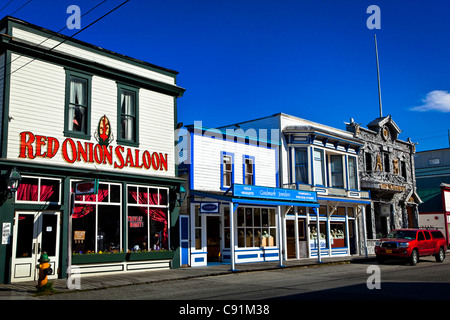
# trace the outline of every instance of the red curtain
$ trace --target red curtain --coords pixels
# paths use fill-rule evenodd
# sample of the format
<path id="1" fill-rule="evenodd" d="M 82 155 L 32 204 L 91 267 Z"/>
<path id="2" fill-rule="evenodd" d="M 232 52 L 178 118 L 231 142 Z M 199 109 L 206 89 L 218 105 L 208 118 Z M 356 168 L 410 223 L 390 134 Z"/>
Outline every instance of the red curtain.
<path id="1" fill-rule="evenodd" d="M 83 217 L 88 214 L 94 211 L 95 207 L 94 205 L 88 204 L 76 204 L 73 211 L 72 218 L 76 219 L 79 218 Z M 97 202 L 102 202 L 108 195 L 108 189 L 99 189 L 97 195 L 93 195 L 85 196 L 85 201 L 95 201 L 96 197 L 98 197 Z"/>
<path id="2" fill-rule="evenodd" d="M 19 185 L 17 192 L 17 200 L 22 201 L 39 201 L 38 195 L 39 193 L 39 188 L 38 184 L 33 184 L 23 183 Z M 53 186 L 47 185 L 42 185 L 41 183 L 40 197 L 40 201 L 47 201 L 53 194 L 54 193 Z"/>
<path id="3" fill-rule="evenodd" d="M 164 227 L 161 236 L 162 237 L 161 242 L 163 248 L 167 247 L 168 236 L 167 219 L 167 212 L 161 208 L 147 208 L 147 206 L 141 206 L 143 207 L 138 207 L 140 211 L 149 216 L 153 220 L 162 223 L 164 223 Z M 156 191 L 155 193 L 139 192 L 139 194 L 135 191 L 129 191 L 134 200 L 139 204 L 145 204 L 149 203 L 150 205 L 154 205 L 158 204 L 158 194 Z M 161 193 L 160 196 L 160 201 L 161 199 Z"/>

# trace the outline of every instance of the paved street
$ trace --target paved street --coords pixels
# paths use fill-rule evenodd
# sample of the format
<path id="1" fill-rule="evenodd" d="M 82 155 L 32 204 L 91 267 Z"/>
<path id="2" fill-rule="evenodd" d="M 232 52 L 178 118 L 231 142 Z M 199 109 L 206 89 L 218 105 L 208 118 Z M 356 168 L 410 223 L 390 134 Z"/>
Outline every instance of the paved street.
<path id="1" fill-rule="evenodd" d="M 421 258 L 420 263 L 416 266 L 410 266 L 401 262 L 390 261 L 382 265 L 372 262 L 363 261 L 347 264 L 331 265 L 303 268 L 291 268 L 211 276 L 192 279 L 177 280 L 107 289 L 59 294 L 40 298 L 47 300 L 135 300 L 258 300 L 262 299 L 297 300 L 345 300 L 400 299 L 450 300 L 450 259 L 446 259 L 444 263 L 436 263 L 433 257 Z M 370 283 L 379 283 L 380 289 L 369 290 L 366 283 L 369 277 L 378 280 Z M 367 269 L 374 265 L 376 273 Z"/>

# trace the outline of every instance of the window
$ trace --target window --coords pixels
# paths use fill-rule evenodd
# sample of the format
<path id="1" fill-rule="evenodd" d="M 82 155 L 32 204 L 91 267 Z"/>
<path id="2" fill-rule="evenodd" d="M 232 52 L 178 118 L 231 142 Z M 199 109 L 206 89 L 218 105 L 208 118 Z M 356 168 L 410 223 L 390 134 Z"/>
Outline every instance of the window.
<path id="1" fill-rule="evenodd" d="M 91 76 L 74 71 L 66 70 L 66 86 L 65 109 L 65 124 L 64 135 L 72 137 L 90 139 L 90 118 L 91 80 Z"/>
<path id="2" fill-rule="evenodd" d="M 256 158 L 249 156 L 244 156 L 244 180 L 244 184 L 249 185 L 253 185 L 255 184 L 254 175 L 254 169 L 255 165 L 254 160 Z"/>
<path id="3" fill-rule="evenodd" d="M 56 204 L 60 204 L 60 191 L 61 179 L 55 179 L 35 177 L 30 177 L 24 176 L 18 188 L 15 196 L 17 202 L 49 203 Z"/>
<path id="4" fill-rule="evenodd" d="M 333 187 L 343 188 L 344 187 L 343 174 L 343 163 L 342 156 L 340 155 L 330 155 L 331 169 L 331 183 Z"/>
<path id="5" fill-rule="evenodd" d="M 119 252 L 122 248 L 121 242 L 122 218 L 121 208 L 122 202 L 122 188 L 121 184 L 105 183 L 100 182 L 98 193 L 94 195 L 75 196 L 74 207 L 72 217 L 72 225 L 73 237 L 72 248 L 75 253 Z M 72 189 L 74 189 L 74 185 L 77 181 L 72 181 Z"/>
<path id="6" fill-rule="evenodd" d="M 276 228 L 275 209 L 269 208 L 238 207 L 237 213 L 238 239 L 238 247 L 259 247 L 276 246 Z"/>
<path id="7" fill-rule="evenodd" d="M 137 88 L 135 88 L 118 84 L 118 131 L 119 129 L 118 138 L 119 142 L 126 145 L 137 146 L 139 141 L 138 120 L 139 92 Z"/>
<path id="8" fill-rule="evenodd" d="M 324 166 L 324 162 L 323 151 L 319 149 L 314 149 L 313 155 L 314 165 L 314 184 L 316 185 L 320 185 L 324 186 L 325 185 Z"/>
<path id="9" fill-rule="evenodd" d="M 303 148 L 296 148 L 295 151 L 295 181 L 298 183 L 308 184 L 308 164 L 307 153 L 307 149 Z"/>
<path id="10" fill-rule="evenodd" d="M 222 176 L 221 179 L 221 189 L 227 189 L 231 187 L 234 182 L 234 162 L 233 164 L 234 155 L 230 153 L 224 152 L 222 152 L 221 169 Z"/>
<path id="11" fill-rule="evenodd" d="M 346 240 L 345 223 L 341 222 L 333 222 L 331 223 L 330 224 L 331 246 L 333 248 L 339 248 L 346 247 Z"/>
<path id="12" fill-rule="evenodd" d="M 169 249 L 168 236 L 168 188 L 161 188 L 142 186 L 128 186 L 128 214 L 127 218 L 128 230 L 128 250 L 133 251 L 149 251 L 154 250 Z"/>
<path id="13" fill-rule="evenodd" d="M 390 165 L 389 154 L 385 153 L 384 156 L 384 162 L 385 172 L 390 172 Z"/>
<path id="14" fill-rule="evenodd" d="M 348 176 L 349 182 L 349 189 L 357 190 L 358 188 L 357 170 L 357 166 L 356 157 L 349 156 L 348 159 L 348 172 L 349 178 Z"/>
<path id="15" fill-rule="evenodd" d="M 404 179 L 407 180 L 407 169 L 405 161 L 400 161 L 401 167 L 401 174 Z"/>
<path id="16" fill-rule="evenodd" d="M 372 169 L 372 157 L 370 153 L 368 152 L 366 152 L 365 155 L 365 161 L 366 167 L 366 171 L 371 171 Z"/>

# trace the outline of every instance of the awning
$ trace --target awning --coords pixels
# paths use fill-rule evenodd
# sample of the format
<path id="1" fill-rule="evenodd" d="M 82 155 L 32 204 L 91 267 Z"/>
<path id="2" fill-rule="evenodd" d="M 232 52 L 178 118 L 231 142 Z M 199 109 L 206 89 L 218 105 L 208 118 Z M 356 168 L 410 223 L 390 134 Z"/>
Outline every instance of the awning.
<path id="1" fill-rule="evenodd" d="M 191 190 L 191 195 L 209 198 L 221 201 L 240 204 L 262 205 L 275 206 L 280 206 L 278 205 L 292 206 L 319 207 L 315 192 L 311 193 L 313 201 L 302 201 L 293 199 L 289 200 L 284 200 L 272 195 L 268 194 L 278 191 L 285 193 L 291 193 L 297 191 L 292 189 L 270 188 L 251 186 L 247 197 L 236 196 L 244 185 L 235 185 L 236 189 L 232 190 L 232 194 L 228 196 L 228 195 L 206 192 Z M 255 192 L 259 192 L 266 193 L 266 195 L 257 196 Z M 250 194 L 252 190 L 254 193 Z"/>
<path id="2" fill-rule="evenodd" d="M 366 205 L 371 203 L 371 200 L 369 199 L 354 198 L 350 198 L 346 197 L 347 198 L 326 197 L 323 197 L 319 196 L 318 199 L 318 201 L 327 201 L 348 203 L 357 204 L 362 204 Z"/>

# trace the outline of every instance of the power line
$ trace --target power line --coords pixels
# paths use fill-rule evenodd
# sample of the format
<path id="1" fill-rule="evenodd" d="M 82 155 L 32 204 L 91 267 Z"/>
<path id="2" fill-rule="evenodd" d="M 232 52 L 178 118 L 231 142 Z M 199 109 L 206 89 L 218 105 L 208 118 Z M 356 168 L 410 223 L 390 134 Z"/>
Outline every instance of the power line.
<path id="1" fill-rule="evenodd" d="M 53 50 L 54 49 L 65 42 L 69 39 L 72 38 L 80 33 L 107 16 L 121 7 L 125 4 L 131 0 L 127 0 L 125 1 L 108 12 L 85 27 L 81 29 L 77 32 L 76 33 L 60 42 L 56 45 L 48 50 L 49 51 Z M 44 53 L 34 58 L 25 64 L 11 72 L 7 75 L 5 76 L 7 77 L 11 75 L 15 72 L 21 69 L 37 59 L 41 57 L 46 54 L 45 51 Z"/>
<path id="2" fill-rule="evenodd" d="M 30 0 L 27 2 L 12 13 L 11 15 L 13 15 L 24 7 L 32 1 L 33 0 Z"/>
<path id="3" fill-rule="evenodd" d="M 6 5 L 1 8 L 0 7 L 0 11 L 1 11 L 6 8 L 9 4 L 10 4 L 15 0 L 10 0 Z"/>
<path id="4" fill-rule="evenodd" d="M 91 12 L 102 4 L 106 2 L 106 0 L 103 0 L 103 1 L 96 5 L 78 18 L 74 21 L 77 21 Z M 0 70 L 11 64 L 18 59 L 24 56 L 21 54 L 13 60 L 9 62 L 4 66 L 0 67 Z M 54 35 L 51 35 L 33 47 L 36 48 L 38 47 L 48 40 L 54 37 Z M 59 33 L 63 31 L 63 30 L 67 28 L 67 23 L 63 28 L 56 32 Z"/>

